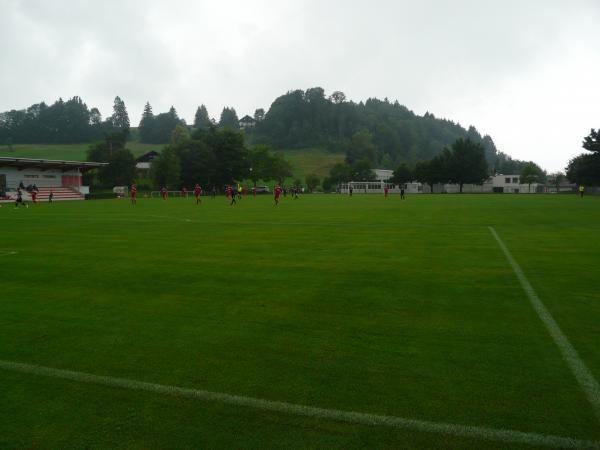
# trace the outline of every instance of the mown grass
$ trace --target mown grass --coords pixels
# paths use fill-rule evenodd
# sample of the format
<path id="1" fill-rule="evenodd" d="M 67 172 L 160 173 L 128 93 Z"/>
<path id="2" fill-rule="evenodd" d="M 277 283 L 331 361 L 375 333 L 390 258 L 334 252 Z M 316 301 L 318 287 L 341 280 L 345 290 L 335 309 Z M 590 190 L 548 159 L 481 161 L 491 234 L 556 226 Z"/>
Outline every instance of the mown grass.
<path id="1" fill-rule="evenodd" d="M 331 167 L 337 163 L 343 162 L 345 157 L 344 153 L 333 153 L 322 149 L 314 148 L 286 150 L 284 152 L 285 158 L 291 162 L 293 166 L 293 180 L 298 179 L 304 181 L 306 175 L 315 174 L 319 176 L 321 180 L 327 176 Z"/>
<path id="2" fill-rule="evenodd" d="M 288 197 L 275 209 L 269 197 L 245 198 L 231 208 L 223 197 L 208 199 L 199 207 L 184 199 L 164 201 L 141 198 L 136 208 L 121 200 L 43 205 L 27 209 L 0 208 L 0 219 L 12 237 L 1 242 L 0 249 L 19 253 L 0 257 L 0 359 L 337 409 L 599 440 L 600 428 L 590 405 L 532 307 L 487 227 L 495 226 L 540 296 L 594 375 L 600 379 L 600 296 L 596 274 L 600 272 L 600 199 L 569 196 L 414 195 L 402 203 L 397 197 L 316 195 L 294 200 Z M 0 371 L 0 447 L 80 448 L 85 447 L 146 448 L 507 448 L 500 444 L 426 433 L 361 426 L 291 416 Z"/>
<path id="3" fill-rule="evenodd" d="M 90 144 L 14 144 L 10 150 L 8 146 L 0 146 L 0 157 L 53 159 L 58 160 L 85 161 L 87 158 L 87 151 Z M 127 146 L 136 157 L 152 150 L 161 151 L 164 146 L 159 144 L 145 144 L 138 142 L 128 142 Z"/>

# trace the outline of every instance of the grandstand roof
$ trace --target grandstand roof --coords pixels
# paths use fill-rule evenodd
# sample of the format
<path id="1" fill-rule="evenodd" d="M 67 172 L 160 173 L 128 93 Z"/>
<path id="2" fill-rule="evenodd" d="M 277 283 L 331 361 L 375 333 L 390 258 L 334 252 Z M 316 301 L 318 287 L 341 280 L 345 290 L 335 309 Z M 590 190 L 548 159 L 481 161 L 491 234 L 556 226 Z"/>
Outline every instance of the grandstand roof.
<path id="1" fill-rule="evenodd" d="M 51 169 L 60 169 L 64 171 L 78 169 L 82 172 L 105 166 L 109 163 L 90 162 L 55 160 L 20 158 L 0 157 L 0 168 L 5 167 L 9 167 L 16 168 L 20 170 L 27 168 L 36 168 L 44 170 Z"/>

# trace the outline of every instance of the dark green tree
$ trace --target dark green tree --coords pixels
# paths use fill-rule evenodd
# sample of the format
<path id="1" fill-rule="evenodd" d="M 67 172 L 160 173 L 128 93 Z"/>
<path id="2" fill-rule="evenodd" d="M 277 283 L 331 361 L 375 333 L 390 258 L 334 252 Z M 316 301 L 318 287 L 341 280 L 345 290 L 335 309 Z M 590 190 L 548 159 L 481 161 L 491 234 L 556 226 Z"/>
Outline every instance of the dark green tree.
<path id="1" fill-rule="evenodd" d="M 414 169 L 414 178 L 420 182 L 429 185 L 433 195 L 434 191 L 434 185 L 447 182 L 446 162 L 447 156 L 438 155 L 430 160 L 417 162 Z"/>
<path id="2" fill-rule="evenodd" d="M 567 177 L 571 182 L 583 185 L 593 186 L 600 185 L 600 153 L 593 153 L 589 154 L 582 154 L 570 160 L 566 170 Z"/>
<path id="3" fill-rule="evenodd" d="M 373 181 L 376 179 L 370 159 L 364 158 L 353 163 L 350 168 L 351 177 L 351 181 Z"/>
<path id="4" fill-rule="evenodd" d="M 170 189 L 178 189 L 181 183 L 181 162 L 175 150 L 172 146 L 168 146 L 152 161 L 151 170 L 151 176 L 157 188 L 166 187 Z"/>
<path id="5" fill-rule="evenodd" d="M 100 181 L 106 186 L 127 186 L 131 184 L 135 177 L 136 173 L 136 162 L 132 153 L 127 149 L 119 148 L 110 155 L 108 161 L 108 166 L 102 168 L 99 173 Z"/>
<path id="6" fill-rule="evenodd" d="M 129 132 L 130 122 L 124 101 L 117 95 L 114 100 L 113 109 L 113 113 L 111 117 L 110 116 L 110 121 L 115 128 Z"/>
<path id="7" fill-rule="evenodd" d="M 335 91 L 330 95 L 329 100 L 335 104 L 341 104 L 341 103 L 345 102 L 346 98 L 345 94 L 341 91 Z"/>
<path id="8" fill-rule="evenodd" d="M 537 165 L 532 162 L 530 162 L 523 166 L 520 173 L 520 182 L 523 184 L 528 184 L 528 191 L 531 192 L 531 184 L 541 182 L 543 173 Z"/>
<path id="9" fill-rule="evenodd" d="M 578 184 L 594 186 L 600 184 L 600 129 L 596 130 L 592 129 L 589 135 L 585 137 L 582 146 L 586 150 L 593 152 L 582 154 L 570 160 L 566 172 L 567 177 L 570 181 Z"/>
<path id="10" fill-rule="evenodd" d="M 560 188 L 562 183 L 566 180 L 566 177 L 564 173 L 560 172 L 556 172 L 549 175 L 548 176 L 548 180 L 555 188 L 557 192 L 560 192 Z"/>
<path id="11" fill-rule="evenodd" d="M 259 180 L 269 181 L 272 177 L 271 168 L 273 164 L 274 156 L 270 147 L 266 145 L 256 145 L 249 150 L 249 160 L 250 162 L 249 177 L 253 182 L 255 187 Z"/>
<path id="12" fill-rule="evenodd" d="M 353 180 L 353 174 L 352 169 L 348 164 L 337 163 L 330 169 L 330 173 L 328 178 L 328 182 L 332 185 L 339 185 L 337 184 L 348 182 Z"/>
<path id="13" fill-rule="evenodd" d="M 235 129 L 239 128 L 239 120 L 236 112 L 234 108 L 225 107 L 221 114 L 219 123 L 219 127 L 227 127 Z"/>
<path id="14" fill-rule="evenodd" d="M 292 166 L 290 162 L 286 160 L 282 153 L 276 153 L 271 161 L 271 164 L 268 170 L 269 176 L 268 180 L 275 180 L 282 184 L 283 184 L 285 179 L 292 176 Z"/>
<path id="15" fill-rule="evenodd" d="M 204 130 L 208 129 L 212 125 L 206 108 L 204 104 L 203 104 L 197 108 L 194 119 L 194 128 Z"/>
<path id="16" fill-rule="evenodd" d="M 189 140 L 179 145 L 176 150 L 181 166 L 181 180 L 184 186 L 193 187 L 197 182 L 202 186 L 215 186 L 218 184 L 217 169 L 217 159 L 213 149 L 208 146 L 205 142 L 197 140 Z"/>
<path id="17" fill-rule="evenodd" d="M 600 129 L 596 130 L 592 128 L 589 135 L 585 137 L 582 146 L 585 149 L 592 152 L 600 153 Z"/>
<path id="18" fill-rule="evenodd" d="M 256 109 L 254 114 L 254 118 L 256 122 L 260 122 L 264 119 L 265 113 L 264 109 L 263 108 L 260 108 Z"/>
<path id="19" fill-rule="evenodd" d="M 320 182 L 320 178 L 315 174 L 307 174 L 305 178 L 306 188 L 307 186 L 308 191 L 312 193 L 319 186 Z"/>
<path id="20" fill-rule="evenodd" d="M 112 154 L 118 150 L 124 149 L 126 144 L 127 135 L 125 130 L 115 131 L 105 134 L 104 140 L 95 142 L 89 146 L 87 153 L 87 160 L 95 162 L 108 162 L 111 158 Z"/>
<path id="21" fill-rule="evenodd" d="M 213 149 L 217 161 L 216 172 L 218 185 L 221 186 L 244 180 L 249 174 L 250 162 L 247 148 L 245 147 L 244 136 L 242 132 L 228 128 L 212 128 L 203 134 L 206 143 Z"/>
<path id="22" fill-rule="evenodd" d="M 154 115 L 151 106 L 148 101 L 145 105 L 143 112 L 142 117 L 138 126 L 140 137 L 141 142 L 146 143 L 150 143 L 154 142 L 154 131 L 155 127 L 154 120 Z"/>
<path id="23" fill-rule="evenodd" d="M 407 165 L 403 163 L 397 167 L 394 171 L 391 181 L 396 184 L 400 185 L 404 185 L 412 181 L 414 176 L 413 172 Z"/>
<path id="24" fill-rule="evenodd" d="M 363 129 L 353 135 L 349 143 L 346 154 L 346 163 L 352 164 L 356 161 L 363 159 L 367 159 L 373 164 L 377 159 L 377 148 L 374 144 L 372 134 L 368 131 Z"/>
<path id="25" fill-rule="evenodd" d="M 172 132 L 171 137 L 170 144 L 176 146 L 182 146 L 191 139 L 190 134 L 187 128 L 180 124 L 178 124 Z"/>
<path id="26" fill-rule="evenodd" d="M 464 184 L 482 184 L 489 176 L 488 168 L 485 156 L 485 151 L 482 144 L 475 142 L 468 138 L 463 140 L 462 138 L 455 141 L 451 148 L 446 162 L 447 166 L 447 173 L 449 182 L 458 184 L 460 193 L 462 193 Z"/>

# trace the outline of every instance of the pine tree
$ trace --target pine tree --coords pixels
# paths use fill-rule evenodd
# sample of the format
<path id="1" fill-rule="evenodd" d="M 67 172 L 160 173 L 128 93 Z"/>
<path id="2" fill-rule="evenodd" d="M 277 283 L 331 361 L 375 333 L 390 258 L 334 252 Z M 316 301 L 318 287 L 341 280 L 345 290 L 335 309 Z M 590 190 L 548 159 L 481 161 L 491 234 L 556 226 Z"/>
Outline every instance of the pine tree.
<path id="1" fill-rule="evenodd" d="M 110 119 L 113 126 L 117 128 L 125 130 L 129 130 L 130 126 L 130 122 L 124 101 L 117 95 L 114 100 L 113 109 L 113 114 Z"/>
<path id="2" fill-rule="evenodd" d="M 154 116 L 151 105 L 147 102 L 144 108 L 143 114 L 139 124 L 139 130 L 141 142 L 146 143 L 151 143 L 153 139 L 154 129 Z"/>
<path id="3" fill-rule="evenodd" d="M 239 128 L 239 120 L 236 111 L 233 107 L 231 108 L 225 107 L 222 112 L 220 117 L 219 126 L 222 127 Z"/>
<path id="4" fill-rule="evenodd" d="M 198 129 L 202 129 L 204 130 L 210 128 L 211 122 L 206 108 L 203 103 L 197 110 L 195 114 L 194 123 L 194 128 Z"/>

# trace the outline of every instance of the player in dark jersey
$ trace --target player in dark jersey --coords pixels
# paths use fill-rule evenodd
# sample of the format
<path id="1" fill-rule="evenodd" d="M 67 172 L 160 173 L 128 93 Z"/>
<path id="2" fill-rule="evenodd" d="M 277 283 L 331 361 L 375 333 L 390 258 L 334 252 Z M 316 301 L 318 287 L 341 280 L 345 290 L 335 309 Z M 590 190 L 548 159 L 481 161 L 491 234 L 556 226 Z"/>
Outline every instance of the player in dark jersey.
<path id="1" fill-rule="evenodd" d="M 232 186 L 228 186 L 228 190 L 231 201 L 230 206 L 233 206 L 237 204 L 236 198 L 236 194 L 234 189 Z"/>
<path id="2" fill-rule="evenodd" d="M 17 190 L 17 198 L 15 204 L 15 208 L 19 208 L 19 205 L 24 205 L 27 209 L 29 205 L 24 202 L 23 200 L 23 196 L 21 188 L 19 187 Z"/>

